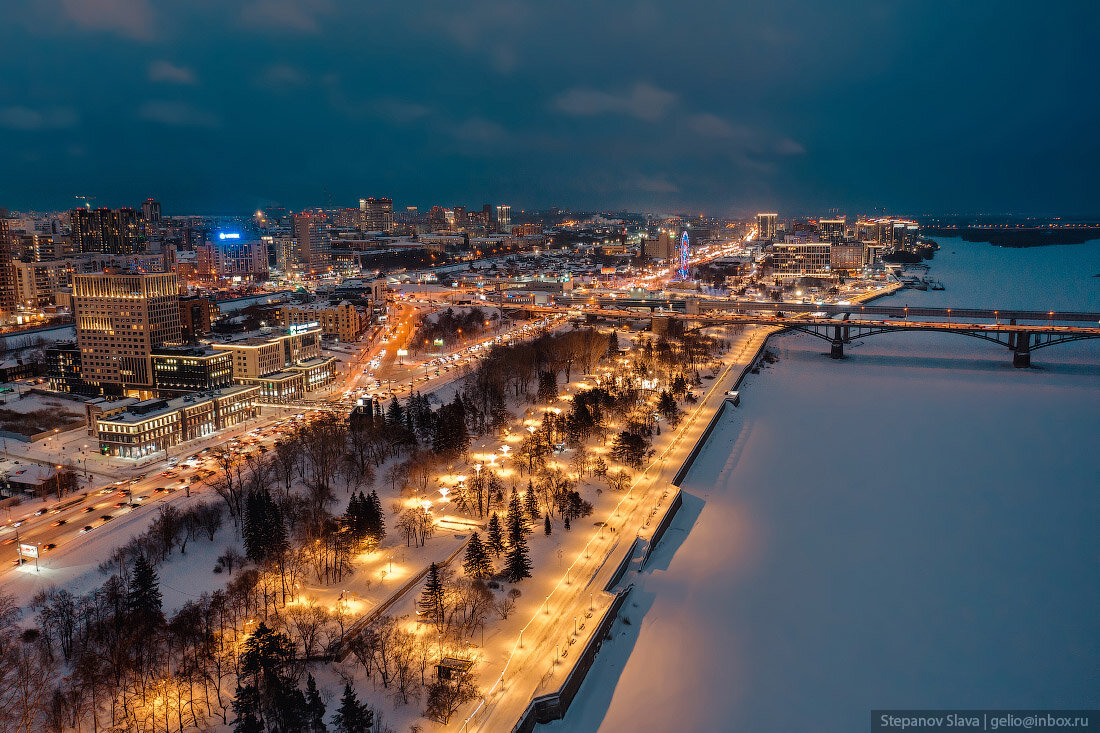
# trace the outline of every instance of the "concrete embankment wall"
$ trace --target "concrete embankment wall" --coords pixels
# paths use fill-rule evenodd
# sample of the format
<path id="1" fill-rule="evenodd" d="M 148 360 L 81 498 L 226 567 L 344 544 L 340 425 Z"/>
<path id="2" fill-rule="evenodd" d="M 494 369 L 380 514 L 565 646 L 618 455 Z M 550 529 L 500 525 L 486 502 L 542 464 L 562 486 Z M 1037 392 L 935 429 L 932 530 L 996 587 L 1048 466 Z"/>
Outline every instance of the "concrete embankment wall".
<path id="1" fill-rule="evenodd" d="M 563 717 L 580 688 L 619 612 L 633 586 L 629 585 L 617 593 L 613 601 L 603 615 L 584 648 L 576 659 L 570 672 L 557 692 L 533 698 L 513 729 L 513 733 L 532 733 L 537 723 L 548 723 Z M 630 548 L 632 555 L 634 545 Z"/>
<path id="2" fill-rule="evenodd" d="M 683 500 L 682 491 L 677 490 L 675 497 L 666 510 L 663 517 L 655 529 L 648 543 L 642 558 L 641 566 L 644 568 L 649 558 L 651 553 L 658 544 L 679 510 L 683 504 Z"/>
<path id="3" fill-rule="evenodd" d="M 615 571 L 604 588 L 604 592 L 612 592 L 614 588 L 620 582 L 636 553 L 640 540 L 636 537 L 626 552 Z"/>

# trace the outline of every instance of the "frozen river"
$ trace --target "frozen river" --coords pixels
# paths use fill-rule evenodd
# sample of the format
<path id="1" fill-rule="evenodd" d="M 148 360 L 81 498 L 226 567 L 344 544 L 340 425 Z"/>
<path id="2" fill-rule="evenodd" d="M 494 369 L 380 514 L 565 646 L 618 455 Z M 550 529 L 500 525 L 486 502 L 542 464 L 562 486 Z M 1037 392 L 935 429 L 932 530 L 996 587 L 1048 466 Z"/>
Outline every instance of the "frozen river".
<path id="1" fill-rule="evenodd" d="M 551 727 L 563 731 L 868 731 L 871 708 L 1100 708 L 1100 418 L 1100 340 L 1035 351 L 1033 370 L 1013 370 L 1008 350 L 975 339 L 939 334 L 889 334 L 847 349 L 847 360 L 831 361 L 826 343 L 797 334 L 772 340 L 779 363 L 750 378 L 742 390 L 743 405 L 725 418 L 684 483 L 686 504 L 635 589 L 619 621 L 565 720 Z M 891 300 L 898 304 L 1100 310 L 1100 244 L 1014 250 L 945 239 L 930 274 L 947 285 L 946 292 L 905 292 Z"/>

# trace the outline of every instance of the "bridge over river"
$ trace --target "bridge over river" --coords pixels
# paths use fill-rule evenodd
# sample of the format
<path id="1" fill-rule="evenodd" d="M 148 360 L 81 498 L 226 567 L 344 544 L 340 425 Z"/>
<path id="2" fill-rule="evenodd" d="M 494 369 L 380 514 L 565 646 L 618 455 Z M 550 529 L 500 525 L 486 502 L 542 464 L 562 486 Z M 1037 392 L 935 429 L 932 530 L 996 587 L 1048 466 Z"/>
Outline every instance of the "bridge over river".
<path id="1" fill-rule="evenodd" d="M 1073 341 L 1100 338 L 1100 313 L 981 309 L 934 308 L 864 304 L 817 304 L 767 303 L 739 300 L 557 297 L 553 306 L 518 306 L 539 313 L 578 312 L 586 316 L 620 320 L 636 319 L 640 317 L 659 317 L 708 325 L 764 325 L 802 332 L 830 342 L 832 358 L 844 357 L 844 346 L 853 340 L 890 332 L 940 332 L 964 335 L 998 344 L 1012 351 L 1014 367 L 1024 368 L 1031 366 L 1031 351 Z"/>

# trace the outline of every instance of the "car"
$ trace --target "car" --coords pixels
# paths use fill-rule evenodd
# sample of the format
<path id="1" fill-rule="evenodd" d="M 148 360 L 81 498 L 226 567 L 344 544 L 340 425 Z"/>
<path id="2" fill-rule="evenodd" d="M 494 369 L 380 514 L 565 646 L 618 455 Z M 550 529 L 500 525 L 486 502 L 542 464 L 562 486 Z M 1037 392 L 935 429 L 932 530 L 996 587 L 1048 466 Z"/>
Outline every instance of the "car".
<path id="1" fill-rule="evenodd" d="M 67 520 L 63 519 L 59 519 L 52 524 L 52 526 L 56 527 L 63 526 L 67 524 Z"/>
<path id="2" fill-rule="evenodd" d="M 91 525 L 87 525 L 81 529 L 80 532 L 81 534 L 86 533 L 91 531 L 95 528 Z"/>
<path id="3" fill-rule="evenodd" d="M 100 519 L 106 522 L 111 520 L 114 518 L 113 515 L 107 514 L 103 515 L 101 515 Z"/>
<path id="4" fill-rule="evenodd" d="M 128 505 L 124 502 L 117 502 L 114 506 L 115 509 L 120 509 Z"/>
<path id="5" fill-rule="evenodd" d="M 90 513 L 95 511 L 95 507 L 89 506 L 90 507 L 86 507 L 82 510 L 86 513 Z"/>
<path id="6" fill-rule="evenodd" d="M 19 566 L 27 562 L 27 558 L 20 556 L 11 562 L 13 566 Z"/>
<path id="7" fill-rule="evenodd" d="M 44 551 L 48 551 L 56 548 L 56 543 L 48 543 L 44 545 L 42 545 L 41 550 Z"/>

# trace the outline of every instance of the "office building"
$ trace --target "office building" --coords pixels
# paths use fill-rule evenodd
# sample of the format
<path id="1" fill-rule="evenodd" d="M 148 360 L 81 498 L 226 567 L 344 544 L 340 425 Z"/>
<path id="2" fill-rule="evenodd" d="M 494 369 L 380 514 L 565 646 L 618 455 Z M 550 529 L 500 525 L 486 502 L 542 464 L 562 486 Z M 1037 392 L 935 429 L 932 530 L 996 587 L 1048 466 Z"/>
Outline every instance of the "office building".
<path id="1" fill-rule="evenodd" d="M 90 422 L 98 439 L 101 454 L 136 459 L 167 451 L 180 443 L 212 434 L 256 416 L 259 409 L 256 402 L 259 390 L 255 387 L 236 385 L 204 393 L 191 394 L 169 399 L 157 398 L 136 402 L 126 400 L 89 406 L 89 413 L 93 415 Z"/>
<path id="2" fill-rule="evenodd" d="M 0 311 L 6 314 L 11 312 L 17 304 L 18 298 L 16 291 L 13 264 L 14 260 L 15 236 L 11 231 L 12 227 L 8 219 L 0 216 Z"/>
<path id="3" fill-rule="evenodd" d="M 506 233 L 510 233 L 512 229 L 511 216 L 511 209 L 510 205 L 497 205 L 495 208 L 495 222 L 497 231 Z"/>
<path id="4" fill-rule="evenodd" d="M 845 235 L 846 225 L 845 219 L 819 219 L 817 228 L 819 236 L 822 241 L 836 242 L 844 239 Z"/>
<path id="5" fill-rule="evenodd" d="M 764 241 L 772 240 L 776 238 L 778 215 L 777 213 L 757 213 L 757 239 Z"/>
<path id="6" fill-rule="evenodd" d="M 70 226 L 74 250 L 78 253 L 91 253 L 128 254 L 145 251 L 145 240 L 138 212 L 131 208 L 110 209 L 106 208 L 88 209 L 79 208 L 70 211 Z"/>
<path id="7" fill-rule="evenodd" d="M 313 303 L 301 305 L 282 305 L 277 312 L 277 321 L 282 326 L 300 326 L 312 323 L 320 325 L 323 337 L 336 339 L 340 341 L 351 342 L 357 340 L 366 327 L 368 320 L 365 313 L 345 299 L 336 305 L 325 303 Z"/>
<path id="8" fill-rule="evenodd" d="M 360 215 L 358 228 L 362 231 L 374 231 L 388 233 L 393 229 L 394 221 L 393 203 L 391 198 L 373 198 L 359 199 L 359 209 Z"/>
<path id="9" fill-rule="evenodd" d="M 316 274 L 324 272 L 331 266 L 331 242 L 324 228 L 324 220 L 320 214 L 304 212 L 293 215 L 293 228 L 295 237 L 297 241 L 302 268 Z"/>
<path id="10" fill-rule="evenodd" d="M 141 208 L 142 219 L 148 223 L 158 223 L 161 219 L 161 203 L 152 198 L 148 198 L 142 203 Z"/>
<path id="11" fill-rule="evenodd" d="M 266 235 L 260 238 L 266 244 L 268 251 L 268 259 L 270 268 L 285 274 L 297 271 L 300 267 L 301 261 L 301 255 L 297 239 L 291 235 Z"/>
<path id="12" fill-rule="evenodd" d="M 81 356 L 81 376 L 84 381 L 112 394 L 154 387 L 151 357 L 153 349 L 181 343 L 178 283 L 175 273 L 145 273 L 115 271 L 97 274 L 78 274 L 73 276 L 73 303 L 76 334 Z"/>
<path id="13" fill-rule="evenodd" d="M 191 342 L 210 333 L 212 324 L 219 314 L 219 310 L 215 301 L 209 298 L 198 296 L 180 297 L 180 318 L 181 336 L 184 341 Z"/>
<path id="14" fill-rule="evenodd" d="M 787 243 L 777 243 L 772 246 L 772 262 L 776 275 L 783 277 L 810 275 L 824 275 L 831 274 L 830 253 L 831 244 L 825 243 L 801 242 L 789 242 Z"/>
<path id="15" fill-rule="evenodd" d="M 160 396 L 218 389 L 230 386 L 232 382 L 232 353 L 225 351 L 215 350 L 209 347 L 184 346 L 182 347 L 164 347 L 154 350 L 152 360 L 155 385 Z"/>
<path id="16" fill-rule="evenodd" d="M 643 253 L 647 258 L 665 261 L 675 258 L 679 256 L 680 232 L 672 228 L 662 227 L 658 229 L 655 237 L 649 237 L 645 240 Z"/>
<path id="17" fill-rule="evenodd" d="M 211 343 L 213 349 L 230 352 L 233 359 L 233 376 L 236 383 L 261 387 L 257 400 L 268 403 L 286 403 L 303 398 L 307 393 L 328 385 L 335 379 L 336 358 L 321 356 L 321 328 L 315 321 L 281 329 L 267 329 Z"/>
<path id="18" fill-rule="evenodd" d="M 81 376 L 81 354 L 77 342 L 56 342 L 46 347 L 45 354 L 47 373 L 51 390 L 63 392 L 70 392 L 75 394 L 96 395 L 100 393 L 99 389 L 85 383 Z"/>
<path id="19" fill-rule="evenodd" d="M 833 271 L 839 273 L 851 273 L 860 272 L 867 263 L 867 253 L 865 245 L 861 242 L 833 242 L 830 249 L 830 266 Z"/>
<path id="20" fill-rule="evenodd" d="M 196 276 L 205 279 L 230 279 L 236 281 L 262 281 L 267 279 L 268 271 L 268 246 L 262 239 L 252 239 L 236 231 L 215 231 L 196 251 Z"/>

